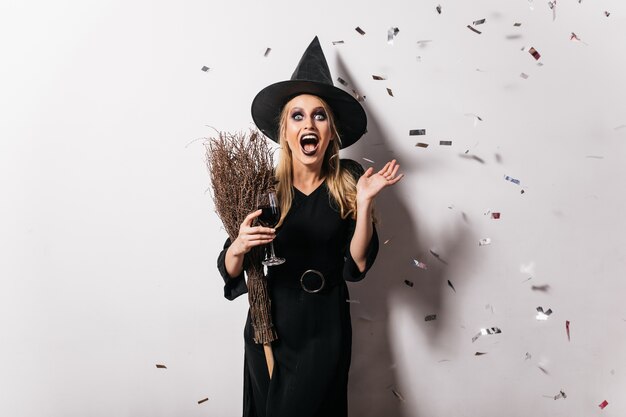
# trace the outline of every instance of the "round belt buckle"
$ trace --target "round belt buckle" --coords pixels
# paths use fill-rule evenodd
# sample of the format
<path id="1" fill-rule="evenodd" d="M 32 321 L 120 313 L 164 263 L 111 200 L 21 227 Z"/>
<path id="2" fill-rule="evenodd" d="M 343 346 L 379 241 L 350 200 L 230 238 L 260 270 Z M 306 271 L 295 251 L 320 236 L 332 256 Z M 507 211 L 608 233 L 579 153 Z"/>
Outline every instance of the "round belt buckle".
<path id="1" fill-rule="evenodd" d="M 301 276 L 300 280 L 301 286 L 303 290 L 309 293 L 316 293 L 320 291 L 324 288 L 325 284 L 325 280 L 324 275 L 320 272 L 316 270 L 311 269 L 304 272 Z M 305 285 L 305 277 L 312 278 L 317 275 L 317 279 L 321 282 L 318 288 L 312 289 Z"/>

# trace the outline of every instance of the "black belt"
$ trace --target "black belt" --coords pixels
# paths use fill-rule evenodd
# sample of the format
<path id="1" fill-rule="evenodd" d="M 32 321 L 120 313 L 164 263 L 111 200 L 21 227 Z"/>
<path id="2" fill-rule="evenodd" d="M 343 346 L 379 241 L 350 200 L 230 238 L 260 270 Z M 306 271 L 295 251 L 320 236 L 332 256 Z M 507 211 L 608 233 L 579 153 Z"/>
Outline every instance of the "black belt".
<path id="1" fill-rule="evenodd" d="M 333 271 L 330 273 L 324 273 L 318 270 L 312 269 L 308 269 L 301 273 L 297 279 L 289 278 L 269 277 L 270 285 L 277 285 L 292 288 L 301 289 L 306 292 L 311 294 L 318 293 L 325 289 L 331 288 L 337 285 L 343 281 L 341 274 L 337 271 Z"/>

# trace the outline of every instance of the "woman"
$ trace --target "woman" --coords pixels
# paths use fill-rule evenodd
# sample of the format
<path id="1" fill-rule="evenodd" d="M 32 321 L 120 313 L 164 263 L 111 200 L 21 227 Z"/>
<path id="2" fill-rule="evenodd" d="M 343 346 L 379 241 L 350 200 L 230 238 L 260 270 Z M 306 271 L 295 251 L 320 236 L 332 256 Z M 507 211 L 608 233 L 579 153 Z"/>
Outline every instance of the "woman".
<path id="1" fill-rule="evenodd" d="M 379 248 L 372 213 L 374 199 L 382 189 L 398 182 L 404 175 L 397 175 L 399 166 L 392 160 L 375 174 L 372 167 L 365 171 L 354 161 L 339 159 L 339 150 L 357 141 L 365 133 L 366 117 L 363 108 L 352 96 L 334 86 L 317 36 L 305 53 L 290 80 L 270 85 L 257 94 L 252 106 L 253 119 L 266 136 L 280 143 L 282 149 L 276 170 L 277 192 L 281 207 L 281 219 L 276 229 L 252 225 L 262 210 L 251 212 L 244 221 L 234 242 L 227 241 L 218 259 L 218 267 L 225 281 L 225 297 L 231 300 L 247 291 L 243 274 L 245 254 L 253 247 L 273 242 L 277 254 L 287 260 L 283 265 L 269 267 L 267 276 L 274 324 L 279 338 L 272 344 L 276 365 L 271 374 L 267 367 L 263 347 L 252 341 L 253 332 L 249 314 L 245 327 L 244 416 L 284 417 L 347 416 L 347 385 L 351 354 L 351 326 L 346 281 L 360 281 L 372 265 Z"/>

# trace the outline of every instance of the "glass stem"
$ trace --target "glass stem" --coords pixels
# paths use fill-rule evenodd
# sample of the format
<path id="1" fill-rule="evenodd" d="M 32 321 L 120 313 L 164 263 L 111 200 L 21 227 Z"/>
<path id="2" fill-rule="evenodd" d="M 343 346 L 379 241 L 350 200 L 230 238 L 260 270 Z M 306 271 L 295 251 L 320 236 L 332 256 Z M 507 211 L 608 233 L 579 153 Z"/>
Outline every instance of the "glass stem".
<path id="1" fill-rule="evenodd" d="M 275 259 L 276 257 L 274 250 L 273 243 L 274 242 L 270 242 L 270 259 Z"/>

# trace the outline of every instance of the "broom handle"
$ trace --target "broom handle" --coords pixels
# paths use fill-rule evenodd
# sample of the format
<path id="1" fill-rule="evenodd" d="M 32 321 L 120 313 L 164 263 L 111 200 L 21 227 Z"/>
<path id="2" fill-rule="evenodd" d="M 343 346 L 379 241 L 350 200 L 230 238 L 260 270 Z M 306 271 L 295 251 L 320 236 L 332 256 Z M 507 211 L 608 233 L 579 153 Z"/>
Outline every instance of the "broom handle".
<path id="1" fill-rule="evenodd" d="M 263 344 L 264 348 L 264 351 L 269 374 L 271 380 L 273 372 L 274 366 L 274 357 L 272 348 L 271 343 L 265 343 Z"/>

